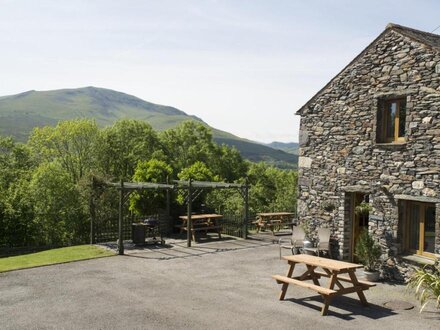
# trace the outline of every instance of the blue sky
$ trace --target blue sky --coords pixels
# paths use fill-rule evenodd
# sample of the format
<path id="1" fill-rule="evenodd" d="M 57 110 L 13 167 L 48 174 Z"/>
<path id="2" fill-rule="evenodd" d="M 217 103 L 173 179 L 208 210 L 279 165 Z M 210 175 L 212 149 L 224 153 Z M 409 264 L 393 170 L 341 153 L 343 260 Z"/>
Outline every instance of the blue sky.
<path id="1" fill-rule="evenodd" d="M 214 127 L 257 141 L 298 141 L 299 118 L 293 114 L 300 107 L 378 35 L 390 21 L 425 31 L 431 31 L 440 25 L 440 1 L 331 1 L 258 0 L 154 1 L 92 1 L 0 0 L 0 95 L 14 94 L 33 89 L 40 90 L 94 86 L 113 89 L 131 94 L 152 102 L 174 106 L 190 114 L 198 116 Z"/>

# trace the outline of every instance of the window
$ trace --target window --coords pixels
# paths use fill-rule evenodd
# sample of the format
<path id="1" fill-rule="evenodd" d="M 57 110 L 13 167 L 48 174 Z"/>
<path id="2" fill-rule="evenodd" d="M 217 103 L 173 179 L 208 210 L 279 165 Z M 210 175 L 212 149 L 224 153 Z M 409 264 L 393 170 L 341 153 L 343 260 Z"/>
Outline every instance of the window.
<path id="1" fill-rule="evenodd" d="M 406 108 L 406 98 L 398 98 L 400 99 L 384 100 L 380 101 L 377 114 L 377 137 L 376 141 L 379 143 L 396 143 L 405 141 L 405 130 Z"/>
<path id="2" fill-rule="evenodd" d="M 435 227 L 436 217 L 434 204 L 421 202 L 409 201 L 405 201 L 403 205 L 405 206 L 404 217 L 403 239 L 405 250 L 411 253 L 423 255 L 429 257 L 433 257 L 435 252 Z"/>

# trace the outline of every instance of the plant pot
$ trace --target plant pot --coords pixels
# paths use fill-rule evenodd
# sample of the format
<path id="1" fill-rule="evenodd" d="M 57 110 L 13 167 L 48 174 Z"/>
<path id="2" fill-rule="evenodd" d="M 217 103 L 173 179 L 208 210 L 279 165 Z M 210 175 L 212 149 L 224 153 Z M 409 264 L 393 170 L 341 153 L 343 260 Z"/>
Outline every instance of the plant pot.
<path id="1" fill-rule="evenodd" d="M 379 281 L 379 275 L 380 275 L 379 271 L 365 271 L 364 269 L 364 274 L 365 280 L 372 282 L 376 282 Z"/>
<path id="2" fill-rule="evenodd" d="M 306 237 L 303 242 L 304 244 L 304 248 L 311 248 L 313 247 L 313 243 L 310 239 Z"/>

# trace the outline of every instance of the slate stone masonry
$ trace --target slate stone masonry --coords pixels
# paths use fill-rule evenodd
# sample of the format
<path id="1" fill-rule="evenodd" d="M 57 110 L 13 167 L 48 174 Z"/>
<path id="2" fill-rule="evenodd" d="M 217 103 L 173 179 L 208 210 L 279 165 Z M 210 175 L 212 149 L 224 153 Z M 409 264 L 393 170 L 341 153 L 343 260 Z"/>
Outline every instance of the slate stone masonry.
<path id="1" fill-rule="evenodd" d="M 301 222 L 308 220 L 314 228 L 321 226 L 332 228 L 333 254 L 344 260 L 350 255 L 351 228 L 348 197 L 351 191 L 367 193 L 373 208 L 370 218 L 369 229 L 381 244 L 384 262 L 402 253 L 402 225 L 399 221 L 399 201 L 407 196 L 436 202 L 436 253 L 440 254 L 440 76 L 435 67 L 440 64 L 440 54 L 439 50 L 415 39 L 390 26 L 375 41 L 298 112 L 301 116 L 300 133 L 298 215 Z M 407 111 L 405 126 L 406 142 L 401 144 L 376 143 L 376 118 L 379 101 L 397 97 L 406 97 Z M 321 207 L 331 201 L 336 207 L 332 210 Z"/>

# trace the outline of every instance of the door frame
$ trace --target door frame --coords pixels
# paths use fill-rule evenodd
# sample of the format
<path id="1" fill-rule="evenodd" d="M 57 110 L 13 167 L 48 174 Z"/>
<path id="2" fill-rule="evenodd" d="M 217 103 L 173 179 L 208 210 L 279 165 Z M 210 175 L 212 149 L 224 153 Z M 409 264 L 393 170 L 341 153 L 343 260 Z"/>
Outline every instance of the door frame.
<path id="1" fill-rule="evenodd" d="M 349 259 L 351 262 L 355 262 L 355 247 L 356 241 L 359 236 L 355 236 L 356 230 L 356 226 L 360 227 L 359 225 L 360 215 L 355 213 L 355 207 L 361 203 L 366 198 L 368 198 L 368 194 L 364 192 L 350 192 L 350 218 L 351 222 L 350 227 L 350 250 Z M 360 228 L 357 233 L 360 234 Z M 368 223 L 367 228 L 368 230 Z"/>

